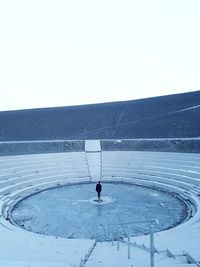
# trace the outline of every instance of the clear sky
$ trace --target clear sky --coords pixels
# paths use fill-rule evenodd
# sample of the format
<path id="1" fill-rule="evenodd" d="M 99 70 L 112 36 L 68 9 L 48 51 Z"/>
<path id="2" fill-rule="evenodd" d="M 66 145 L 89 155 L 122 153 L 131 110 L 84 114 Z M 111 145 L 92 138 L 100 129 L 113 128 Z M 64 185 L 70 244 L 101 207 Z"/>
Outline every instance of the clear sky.
<path id="1" fill-rule="evenodd" d="M 0 110 L 4 110 L 84 104 L 137 99 L 147 97 L 200 90 L 200 0 L 194 0 L 45 0 L 0 0 Z"/>

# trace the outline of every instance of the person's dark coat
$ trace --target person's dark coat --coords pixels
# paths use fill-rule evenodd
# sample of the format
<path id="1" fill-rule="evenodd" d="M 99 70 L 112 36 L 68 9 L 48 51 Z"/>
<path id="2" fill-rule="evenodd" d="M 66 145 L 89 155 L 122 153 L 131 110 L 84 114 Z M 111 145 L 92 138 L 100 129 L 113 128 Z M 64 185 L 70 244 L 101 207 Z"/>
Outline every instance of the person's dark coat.
<path id="1" fill-rule="evenodd" d="M 100 193 L 102 191 L 102 187 L 100 183 L 99 182 L 96 186 L 96 192 Z"/>

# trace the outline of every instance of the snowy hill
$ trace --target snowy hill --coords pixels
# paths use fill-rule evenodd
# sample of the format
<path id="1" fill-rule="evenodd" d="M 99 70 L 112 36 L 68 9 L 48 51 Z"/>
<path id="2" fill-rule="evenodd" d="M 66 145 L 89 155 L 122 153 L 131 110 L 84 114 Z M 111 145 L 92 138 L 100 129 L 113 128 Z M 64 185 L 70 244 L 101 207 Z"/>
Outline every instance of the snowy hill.
<path id="1" fill-rule="evenodd" d="M 26 110 L 0 112 L 0 141 L 21 140 L 41 140 L 70 139 L 104 139 L 133 138 L 166 138 L 189 137 L 200 137 L 200 91 L 195 92 L 173 95 L 138 100 L 88 105 L 53 108 Z"/>

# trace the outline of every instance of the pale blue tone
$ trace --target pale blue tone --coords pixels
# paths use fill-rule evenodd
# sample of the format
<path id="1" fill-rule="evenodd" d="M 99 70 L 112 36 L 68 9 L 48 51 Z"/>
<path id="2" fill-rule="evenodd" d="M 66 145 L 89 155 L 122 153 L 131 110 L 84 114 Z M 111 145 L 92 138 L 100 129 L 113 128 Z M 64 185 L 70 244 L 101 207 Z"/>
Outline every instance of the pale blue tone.
<path id="1" fill-rule="evenodd" d="M 94 0 L 33 0 L 12 0 L 8 1 L 0 0 L 0 110 L 19 109 L 36 107 L 63 106 L 79 104 L 94 103 L 141 98 L 152 96 L 199 90 L 200 86 L 200 54 L 199 50 L 200 44 L 200 0 L 170 0 L 166 1 L 158 0 L 104 0 L 100 1 Z"/>
<path id="2" fill-rule="evenodd" d="M 119 224 L 130 223 L 131 235 L 137 235 L 149 232 L 150 221 L 154 219 L 158 219 L 159 225 L 155 226 L 157 231 L 172 227 L 184 220 L 187 216 L 187 208 L 185 204 L 178 199 L 162 192 L 143 187 L 123 184 L 106 184 L 103 185 L 102 197 L 107 197 L 111 198 L 115 201 L 106 205 L 91 204 L 90 199 L 96 197 L 95 184 L 87 184 L 68 186 L 52 190 L 45 191 L 39 194 L 31 196 L 19 203 L 13 211 L 12 216 L 15 222 L 25 229 L 39 233 L 70 238 L 102 238 L 104 241 L 107 237 L 108 224 Z M 126 236 L 127 232 L 127 225 L 121 225 L 120 230 L 121 236 Z M 139 221 L 149 221 L 146 223 L 133 223 Z M 116 231 L 116 225 L 113 230 Z"/>

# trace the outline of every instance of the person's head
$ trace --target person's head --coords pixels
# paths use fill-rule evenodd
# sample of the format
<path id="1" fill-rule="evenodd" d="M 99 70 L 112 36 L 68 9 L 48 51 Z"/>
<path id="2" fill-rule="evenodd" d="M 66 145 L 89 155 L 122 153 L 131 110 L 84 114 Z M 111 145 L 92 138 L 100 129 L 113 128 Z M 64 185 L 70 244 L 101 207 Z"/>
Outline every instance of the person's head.
<path id="1" fill-rule="evenodd" d="M 98 181 L 98 184 L 100 184 L 100 181 Z"/>

